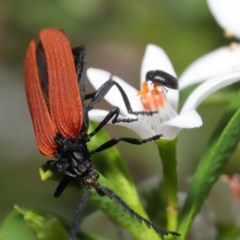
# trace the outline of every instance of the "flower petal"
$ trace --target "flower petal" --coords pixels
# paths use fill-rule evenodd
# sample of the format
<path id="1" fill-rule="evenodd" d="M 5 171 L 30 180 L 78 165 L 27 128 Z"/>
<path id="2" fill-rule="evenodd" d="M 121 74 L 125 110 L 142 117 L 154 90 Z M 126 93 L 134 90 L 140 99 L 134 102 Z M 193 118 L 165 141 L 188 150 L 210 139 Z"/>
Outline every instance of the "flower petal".
<path id="1" fill-rule="evenodd" d="M 183 114 L 177 116 L 169 121 L 164 123 L 162 127 L 162 129 L 163 137 L 170 140 L 175 138 L 181 129 L 188 128 L 186 129 L 192 128 L 196 128 L 202 126 L 202 120 L 199 114 L 193 109 L 192 110 L 184 112 Z"/>
<path id="2" fill-rule="evenodd" d="M 240 12 L 240 1 L 238 0 L 208 0 L 208 5 L 214 17 L 218 23 L 221 27 L 232 35 L 237 37 L 240 38 L 240 16 L 239 18 Z"/>
<path id="3" fill-rule="evenodd" d="M 123 80 L 116 76 L 112 76 L 112 79 L 120 84 L 123 89 L 128 97 L 130 103 L 133 110 L 134 111 L 143 111 L 143 107 L 140 99 L 137 95 L 137 90 L 133 87 Z M 100 69 L 90 68 L 87 71 L 87 75 L 90 82 L 96 90 L 100 88 L 103 84 L 109 80 L 112 74 L 108 72 Z M 104 98 L 107 101 L 113 106 L 117 106 L 121 109 L 120 110 L 124 115 L 128 116 L 129 114 L 127 110 L 121 94 L 116 86 L 113 86 Z"/>
<path id="4" fill-rule="evenodd" d="M 142 62 L 140 75 L 140 79 L 141 83 L 145 81 L 145 76 L 148 71 L 153 70 L 161 70 L 166 72 L 174 76 L 175 77 L 177 76 L 175 71 L 172 65 L 170 60 L 167 55 L 163 49 L 157 46 L 152 44 L 148 44 L 146 48 Z M 177 109 L 178 104 L 179 92 L 175 90 L 167 88 L 167 98 L 168 100 L 175 109 Z"/>
<path id="5" fill-rule="evenodd" d="M 100 122 L 106 117 L 109 112 L 110 111 L 99 109 L 93 109 L 88 112 L 89 119 L 93 121 Z M 125 118 L 124 116 L 120 114 L 119 117 L 120 118 Z M 110 124 L 113 122 L 109 121 Z"/>
<path id="6" fill-rule="evenodd" d="M 183 89 L 191 85 L 205 80 L 212 77 L 229 73 L 239 71 L 240 69 L 240 44 L 234 44 L 234 45 L 217 49 L 201 57 L 192 63 L 182 74 L 179 79 L 179 89 Z"/>
<path id="7" fill-rule="evenodd" d="M 183 113 L 170 120 L 169 121 L 164 123 L 163 126 L 171 126 L 181 128 L 191 128 L 200 127 L 202 124 L 202 120 L 200 116 L 195 109 L 190 109 L 192 110 L 186 111 Z"/>
<path id="8" fill-rule="evenodd" d="M 105 118 L 109 111 L 100 109 L 93 109 L 89 111 L 88 110 L 88 115 L 90 120 L 98 122 L 100 122 Z"/>
<path id="9" fill-rule="evenodd" d="M 196 109 L 204 99 L 208 97 L 209 95 L 222 88 L 232 84 L 240 80 L 240 71 L 233 73 L 211 78 L 200 85 L 193 91 L 187 99 L 181 110 L 181 114 L 192 109 Z"/>
<path id="10" fill-rule="evenodd" d="M 141 83 L 145 81 L 145 76 L 148 71 L 153 70 L 161 70 L 166 72 L 176 77 L 176 74 L 174 69 L 167 55 L 163 49 L 157 46 L 152 44 L 148 44 L 146 48 L 142 62 L 141 69 L 141 75 L 140 77 Z"/>
<path id="11" fill-rule="evenodd" d="M 149 138 L 154 136 L 158 134 L 156 133 L 144 123 L 143 123 L 139 121 L 135 121 L 137 122 L 125 123 L 121 123 L 117 124 L 128 128 L 132 130 L 133 131 L 143 139 Z"/>

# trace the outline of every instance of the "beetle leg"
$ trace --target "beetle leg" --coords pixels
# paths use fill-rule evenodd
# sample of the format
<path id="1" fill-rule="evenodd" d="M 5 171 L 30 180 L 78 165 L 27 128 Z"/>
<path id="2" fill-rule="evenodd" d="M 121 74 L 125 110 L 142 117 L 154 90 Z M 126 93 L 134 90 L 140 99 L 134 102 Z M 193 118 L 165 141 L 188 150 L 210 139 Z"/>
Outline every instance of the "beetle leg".
<path id="1" fill-rule="evenodd" d="M 120 109 L 117 107 L 113 107 L 105 117 L 98 125 L 89 135 L 90 139 L 93 136 L 108 123 L 112 118 L 112 123 L 118 122 L 117 121 L 117 117 L 118 117 L 120 113 Z M 128 122 L 129 122 L 137 121 L 137 118 L 133 119 L 128 118 L 124 119 L 123 120 L 123 121 Z"/>
<path id="2" fill-rule="evenodd" d="M 61 180 L 56 189 L 54 193 L 54 197 L 59 197 L 62 193 L 66 187 L 72 180 L 72 178 L 67 175 L 65 175 Z"/>
<path id="3" fill-rule="evenodd" d="M 129 100 L 127 95 L 121 85 L 112 79 L 112 76 L 110 76 L 110 79 L 103 84 L 96 92 L 88 94 L 85 97 L 85 99 L 92 99 L 88 106 L 87 107 L 88 111 L 92 109 L 94 105 L 102 101 L 106 94 L 110 91 L 113 86 L 116 86 L 118 89 L 120 93 L 125 104 L 127 110 L 129 114 L 138 115 L 151 115 L 155 112 L 147 111 L 133 111 Z M 128 120 L 124 119 L 117 119 L 118 115 L 114 120 L 113 123 L 120 122 L 128 122 Z"/>
<path id="4" fill-rule="evenodd" d="M 97 148 L 93 150 L 89 153 L 94 154 L 96 153 L 107 149 L 115 145 L 119 142 L 121 141 L 136 145 L 140 145 L 143 144 L 157 140 L 163 136 L 160 133 L 159 135 L 155 135 L 149 138 L 143 139 L 132 138 L 126 137 L 119 137 L 113 138 L 103 144 Z"/>

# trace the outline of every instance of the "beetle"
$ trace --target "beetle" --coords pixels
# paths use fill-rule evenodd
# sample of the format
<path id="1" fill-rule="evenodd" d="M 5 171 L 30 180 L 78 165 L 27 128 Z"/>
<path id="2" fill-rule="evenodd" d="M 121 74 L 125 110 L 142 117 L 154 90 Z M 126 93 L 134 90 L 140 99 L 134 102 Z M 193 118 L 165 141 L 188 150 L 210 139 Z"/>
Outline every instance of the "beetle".
<path id="1" fill-rule="evenodd" d="M 150 81 L 154 83 L 158 83 L 162 85 L 172 89 L 178 89 L 178 81 L 175 77 L 164 71 L 160 70 L 151 70 L 146 73 L 146 81 Z"/>
<path id="2" fill-rule="evenodd" d="M 92 151 L 88 149 L 87 144 L 95 134 L 107 124 L 112 119 L 116 119 L 119 113 L 118 107 L 114 107 L 91 133 L 88 133 L 89 123 L 88 112 L 93 108 L 95 104 L 102 100 L 105 95 L 115 83 L 110 81 L 105 84 L 98 91 L 93 94 L 86 94 L 85 57 L 85 47 L 79 47 L 72 49 L 69 41 L 66 35 L 62 30 L 52 28 L 40 30 L 38 40 L 31 40 L 28 48 L 26 54 L 24 66 L 25 84 L 26 95 L 33 124 L 37 145 L 40 152 L 45 156 L 55 158 L 46 162 L 47 167 L 63 175 L 61 180 L 55 191 L 54 196 L 59 197 L 67 185 L 76 179 L 80 186 L 87 188 L 79 202 L 73 224 L 69 234 L 69 239 L 76 239 L 76 233 L 81 217 L 81 213 L 87 201 L 89 192 L 93 187 L 100 196 L 107 196 L 123 207 L 132 217 L 136 217 L 138 221 L 144 223 L 162 235 L 167 234 L 179 235 L 178 233 L 167 230 L 142 217 L 131 208 L 115 193 L 110 189 L 101 185 L 98 181 L 99 176 L 92 165 L 91 156 L 95 153 L 105 150 L 121 141 L 133 144 L 141 144 L 158 139 L 162 135 L 157 135 L 147 139 L 140 139 L 124 137 L 116 138 L 111 139 Z M 87 99 L 91 99 L 89 103 L 84 102 Z"/>

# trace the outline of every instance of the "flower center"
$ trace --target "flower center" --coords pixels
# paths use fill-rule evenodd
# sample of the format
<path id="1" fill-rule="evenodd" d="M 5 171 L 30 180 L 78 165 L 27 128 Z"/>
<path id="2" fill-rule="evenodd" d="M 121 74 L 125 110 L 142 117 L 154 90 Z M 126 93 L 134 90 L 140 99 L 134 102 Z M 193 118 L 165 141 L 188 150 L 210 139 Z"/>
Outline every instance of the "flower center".
<path id="1" fill-rule="evenodd" d="M 147 82 L 143 82 L 142 85 L 142 90 L 138 92 L 138 94 L 141 98 L 141 101 L 145 110 L 155 112 L 153 111 L 157 111 L 163 107 L 166 100 L 165 92 L 164 91 L 163 87 L 158 84 L 159 83 L 154 83 L 151 89 L 151 85 L 150 87 Z"/>
<path id="2" fill-rule="evenodd" d="M 142 88 L 138 93 L 137 95 L 140 96 L 141 101 L 144 109 L 148 112 L 151 112 L 151 114 L 142 114 L 137 117 L 140 121 L 145 123 L 151 127 L 157 134 L 162 133 L 162 124 L 167 121 L 177 116 L 177 114 L 175 110 L 168 101 L 166 95 L 167 91 L 161 84 L 157 83 L 153 83 L 143 82 L 142 84 Z"/>

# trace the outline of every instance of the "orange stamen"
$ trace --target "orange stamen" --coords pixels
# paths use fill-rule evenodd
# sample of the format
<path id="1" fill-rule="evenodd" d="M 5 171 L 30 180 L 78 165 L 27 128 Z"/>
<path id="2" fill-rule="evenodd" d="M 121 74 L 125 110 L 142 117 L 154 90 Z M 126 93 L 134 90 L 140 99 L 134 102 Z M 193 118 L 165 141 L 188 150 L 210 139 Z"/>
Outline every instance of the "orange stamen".
<path id="1" fill-rule="evenodd" d="M 152 89 L 150 89 L 147 82 L 143 82 L 141 91 L 139 91 L 137 95 L 139 95 L 144 108 L 148 111 L 156 111 L 163 107 L 166 97 L 165 99 L 165 94 L 162 87 L 159 84 L 155 83 L 154 84 Z"/>

